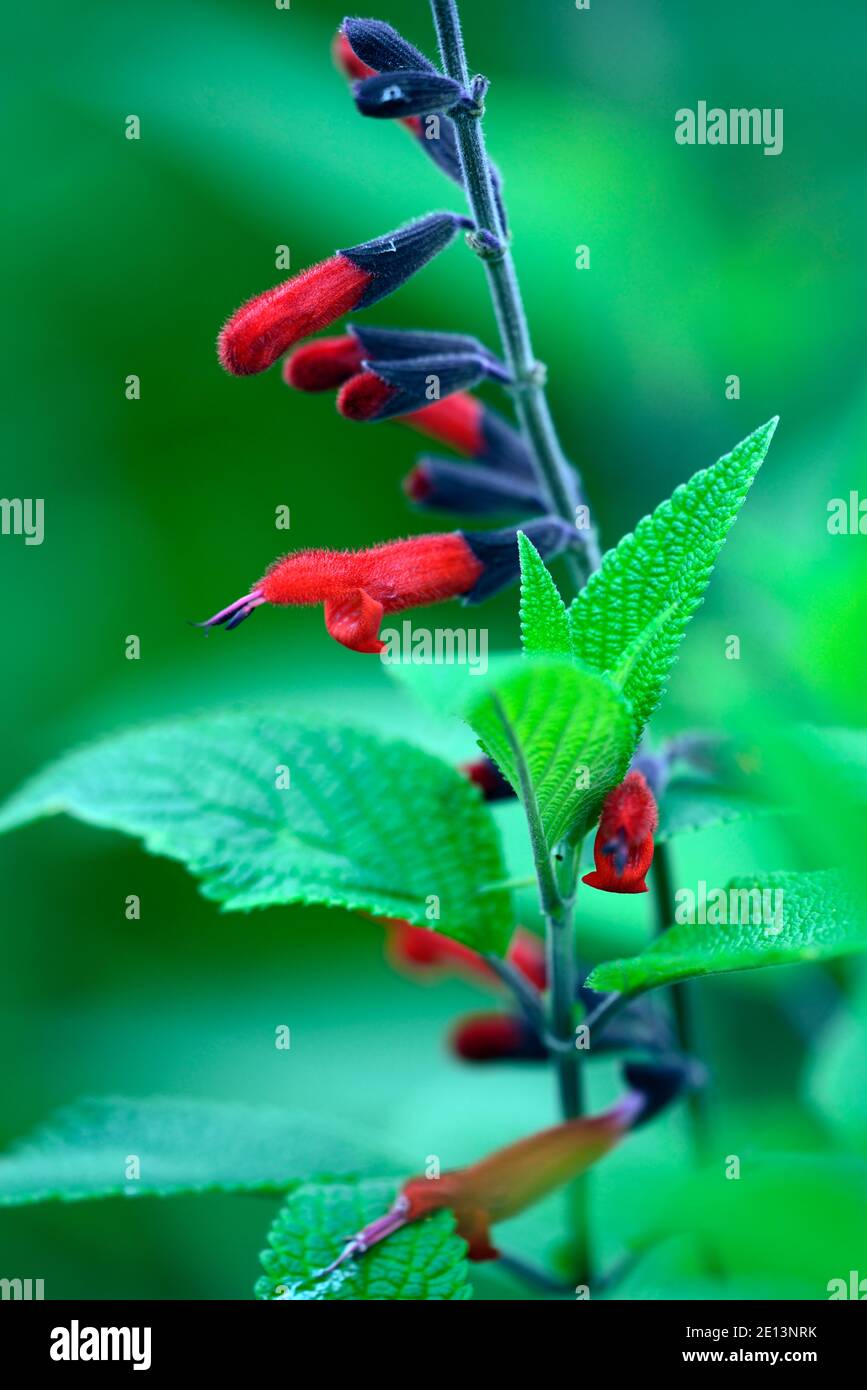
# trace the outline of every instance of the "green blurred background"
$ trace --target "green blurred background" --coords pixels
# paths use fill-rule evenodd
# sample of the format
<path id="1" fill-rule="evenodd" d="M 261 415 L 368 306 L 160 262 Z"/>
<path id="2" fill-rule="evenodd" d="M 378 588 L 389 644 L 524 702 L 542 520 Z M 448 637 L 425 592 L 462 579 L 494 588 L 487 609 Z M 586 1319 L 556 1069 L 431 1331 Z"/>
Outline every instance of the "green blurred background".
<path id="1" fill-rule="evenodd" d="M 259 614 L 235 636 L 205 638 L 185 624 L 232 601 L 286 543 L 273 510 L 291 507 L 290 545 L 360 545 L 453 522 L 409 515 L 399 486 L 419 443 L 399 427 L 356 427 L 338 418 L 331 399 L 289 396 L 277 373 L 234 381 L 218 369 L 213 343 L 221 322 L 243 299 L 277 281 L 275 247 L 289 244 L 293 270 L 434 208 L 459 206 L 459 196 L 398 127 L 359 118 L 328 53 L 342 7 L 299 0 L 284 12 L 266 0 L 62 5 L 53 1 L 12 14 L 4 97 L 12 140 L 14 214 L 5 224 L 8 279 L 4 496 L 45 497 L 45 544 L 0 539 L 6 609 L 3 792 L 68 746 L 137 721 L 264 695 L 404 733 L 458 756 L 471 748 L 467 735 L 435 727 L 397 693 L 381 667 L 331 643 L 318 610 Z M 675 0 L 574 3 L 462 3 L 470 66 L 489 75 L 488 142 L 505 175 L 517 266 L 563 440 L 582 472 L 608 545 L 678 484 L 776 412 L 783 423 L 684 650 L 656 728 L 770 726 L 788 718 L 862 723 L 866 539 L 827 535 L 827 501 L 864 484 L 867 383 L 863 358 L 867 225 L 862 68 L 867 22 L 863 4 L 738 0 L 716 7 Z M 296 1104 L 359 1120 L 450 1166 L 555 1118 L 549 1076 L 518 1066 L 479 1076 L 447 1057 L 442 1030 L 454 1013 L 486 1002 L 463 983 L 423 989 L 385 965 L 380 927 L 344 914 L 297 908 L 221 917 L 179 868 L 118 837 L 55 820 L 1 843 L 3 1143 L 81 1094 L 171 1094 Z M 832 1025 L 819 1027 L 827 994 L 853 989 L 852 971 L 732 977 L 700 988 L 702 1031 L 714 1066 L 724 1149 L 861 1147 L 847 1055 L 864 1060 L 863 1014 L 847 1004 Z M 45 1278 L 48 1297 L 249 1297 L 273 1203 L 253 1197 L 28 1209 L 0 1214 L 0 1275 Z M 495 342 L 483 275 L 459 244 L 369 316 L 372 322 L 473 332 Z M 677 846 L 678 882 L 717 881 L 756 867 L 797 867 L 804 849 L 770 826 L 709 831 Z M 784 108 L 784 153 L 675 145 L 674 110 L 697 104 Z M 640 1210 L 657 1159 L 685 1150 L 681 1119 L 673 1119 L 614 1158 L 596 1181 L 599 1242 L 606 1243 L 608 1214 Z M 581 945 L 593 959 L 636 948 L 649 930 L 643 904 L 584 900 Z M 432 26 L 424 0 L 390 0 L 377 14 L 433 54 Z M 496 644 L 518 639 L 514 591 L 484 610 Z M 514 1233 L 517 1247 L 557 1235 L 555 1218 L 541 1208 Z M 478 1287 L 484 1296 L 512 1296 L 508 1280 L 485 1272 Z M 142 921 L 124 920 L 126 894 L 142 896 Z M 274 1051 L 274 1027 L 292 1027 L 292 1051 Z M 724 638 L 741 637 L 741 661 L 724 659 Z M 577 244 L 591 246 L 591 269 L 574 269 Z M 141 400 L 124 399 L 127 375 L 141 376 Z M 141 637 L 141 660 L 125 659 L 126 635 Z M 141 140 L 124 138 L 127 115 L 141 117 Z M 741 377 L 740 400 L 724 397 L 729 373 Z M 760 1260 L 758 1293 L 776 1289 Z M 599 1098 L 614 1080 L 593 1074 Z"/>

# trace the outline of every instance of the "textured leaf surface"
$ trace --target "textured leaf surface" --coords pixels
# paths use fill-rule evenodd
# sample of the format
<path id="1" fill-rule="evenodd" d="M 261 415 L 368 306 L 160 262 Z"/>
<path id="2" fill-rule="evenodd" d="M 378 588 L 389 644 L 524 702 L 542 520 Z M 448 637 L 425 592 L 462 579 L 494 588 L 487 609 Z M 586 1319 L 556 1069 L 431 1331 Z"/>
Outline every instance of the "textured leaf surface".
<path id="1" fill-rule="evenodd" d="M 320 903 L 430 925 L 478 950 L 501 950 L 514 921 L 508 892 L 478 895 L 478 887 L 505 878 L 497 830 L 489 811 L 476 792 L 455 769 L 415 747 L 349 728 L 302 725 L 271 708 L 201 715 L 126 732 L 67 756 L 31 781 L 0 810 L 0 831 L 63 810 L 90 823 L 142 837 L 148 850 L 180 860 L 201 880 L 203 893 L 235 911 L 291 902 Z M 432 924 L 426 915 L 430 894 L 439 897 L 440 919 Z"/>
<path id="2" fill-rule="evenodd" d="M 523 533 L 518 532 L 518 543 L 521 568 L 520 613 L 523 649 L 528 656 L 547 655 L 569 657 L 571 653 L 571 632 L 567 611 L 553 578 L 532 543 Z"/>
<path id="3" fill-rule="evenodd" d="M 373 1175 L 395 1165 L 373 1139 L 314 1115 L 277 1109 L 174 1098 L 131 1099 L 101 1098 L 81 1102 L 61 1111 L 43 1128 L 0 1157 L 0 1205 L 16 1205 L 56 1199 L 74 1201 L 117 1196 L 175 1195 L 211 1191 L 284 1191 L 294 1183 L 305 1182 L 314 1176 Z M 139 1159 L 140 1178 L 127 1179 L 129 1159 Z"/>
<path id="4" fill-rule="evenodd" d="M 696 474 L 606 554 L 599 570 L 592 576 L 569 610 L 574 655 L 596 671 L 614 672 L 633 648 L 634 656 L 623 690 L 634 709 L 639 730 L 657 705 L 687 623 L 701 600 L 717 556 L 764 458 L 777 422 L 776 418 L 760 428 L 710 468 Z M 654 631 L 653 626 L 670 605 L 670 613 Z M 643 632 L 649 632 L 649 641 L 639 644 Z"/>
<path id="5" fill-rule="evenodd" d="M 400 1185 L 393 1178 L 358 1183 L 308 1184 L 293 1192 L 269 1231 L 270 1248 L 260 1256 L 265 1273 L 256 1284 L 256 1296 L 261 1299 L 309 1300 L 420 1301 L 464 1300 L 471 1297 L 464 1241 L 455 1234 L 453 1214 L 443 1210 L 424 1220 L 410 1224 L 322 1280 L 311 1279 L 341 1252 L 347 1237 L 387 1211 Z"/>
<path id="6" fill-rule="evenodd" d="M 632 994 L 702 975 L 801 962 L 813 962 L 867 949 L 867 925 L 859 906 L 846 894 L 837 875 L 825 871 L 808 874 L 780 872 L 752 878 L 732 878 L 727 890 L 763 889 L 782 892 L 782 929 L 774 935 L 761 921 L 755 924 L 745 903 L 737 915 L 751 920 L 727 925 L 677 924 L 659 936 L 649 948 L 637 956 L 607 962 L 595 968 L 586 983 L 597 991 L 616 991 Z"/>
<path id="7" fill-rule="evenodd" d="M 514 661 L 498 671 L 479 694 L 470 699 L 464 713 L 488 755 L 493 758 L 523 801 L 527 798 L 521 777 L 522 762 L 550 848 L 566 833 L 578 839 L 595 820 L 605 795 L 623 779 L 634 750 L 633 722 L 630 707 L 607 679 L 566 660 L 539 658 Z"/>

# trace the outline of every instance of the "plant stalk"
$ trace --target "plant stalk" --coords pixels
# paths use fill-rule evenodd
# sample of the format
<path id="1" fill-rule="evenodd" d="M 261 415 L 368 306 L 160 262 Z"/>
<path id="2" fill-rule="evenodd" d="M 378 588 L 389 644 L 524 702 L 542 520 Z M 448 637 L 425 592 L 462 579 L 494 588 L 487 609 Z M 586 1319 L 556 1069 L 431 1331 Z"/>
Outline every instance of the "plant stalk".
<path id="1" fill-rule="evenodd" d="M 565 458 L 552 419 L 545 390 L 545 372 L 533 353 L 529 327 L 487 156 L 480 110 L 455 110 L 450 113 L 455 124 L 467 198 L 476 228 L 471 241 L 485 267 L 504 354 L 512 379 L 511 390 L 523 437 L 529 448 L 540 491 L 550 512 L 576 526 L 576 505 L 584 501 L 580 480 Z M 549 989 L 549 1031 L 559 1045 L 553 1055 L 563 1120 L 577 1119 L 582 1113 L 582 1080 L 577 1050 L 568 1046 L 574 1039 L 574 1006 L 576 987 L 573 909 L 578 863 L 578 849 L 565 845 L 557 874 L 521 756 L 517 758 L 546 934 Z M 456 0 L 430 0 L 444 72 L 469 92 L 471 84 Z M 580 1178 L 570 1186 L 568 1197 L 575 1241 L 578 1279 L 589 1283 L 590 1268 L 587 1178 Z M 575 550 L 566 551 L 565 560 L 576 591 L 601 561 L 597 530 L 591 524 L 578 533 L 583 541 L 583 567 Z"/>
<path id="2" fill-rule="evenodd" d="M 486 270 L 504 354 L 512 376 L 515 407 L 525 440 L 529 445 L 540 489 L 551 512 L 576 525 L 575 506 L 584 501 L 579 478 L 563 455 L 545 393 L 544 370 L 535 357 L 516 272 L 499 211 L 480 115 L 456 109 L 453 113 L 468 202 L 479 235 L 475 244 Z M 456 0 L 430 0 L 445 74 L 469 90 L 470 80 Z M 598 568 L 601 557 L 596 529 L 591 524 L 579 533 L 583 541 L 587 574 Z M 565 557 L 573 584 L 579 589 L 586 578 L 574 552 L 567 552 Z"/>

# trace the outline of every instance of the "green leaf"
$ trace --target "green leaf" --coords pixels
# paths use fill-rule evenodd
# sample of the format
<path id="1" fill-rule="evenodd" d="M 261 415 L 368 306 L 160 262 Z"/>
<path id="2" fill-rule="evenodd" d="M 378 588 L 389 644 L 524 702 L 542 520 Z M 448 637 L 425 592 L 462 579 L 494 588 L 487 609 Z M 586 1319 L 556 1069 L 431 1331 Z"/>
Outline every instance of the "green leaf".
<path id="1" fill-rule="evenodd" d="M 596 671 L 613 673 L 630 657 L 623 690 L 634 709 L 639 732 L 658 703 L 688 620 L 700 603 L 717 556 L 767 450 L 777 422 L 774 418 L 708 469 L 696 474 L 605 555 L 601 566 L 574 601 L 569 611 L 574 655 Z"/>
<path id="2" fill-rule="evenodd" d="M 446 1209 L 401 1229 L 356 1259 L 347 1263 L 322 1280 L 312 1277 L 337 1257 L 350 1235 L 385 1213 L 393 1201 L 400 1183 L 395 1179 L 384 1179 L 353 1184 L 308 1184 L 294 1191 L 273 1224 L 269 1236 L 270 1247 L 260 1257 L 266 1274 L 257 1281 L 255 1295 L 263 1300 L 448 1301 L 466 1300 L 471 1297 L 465 1243 L 454 1231 L 454 1217 Z"/>
<path id="3" fill-rule="evenodd" d="M 567 611 L 553 578 L 533 545 L 525 535 L 518 531 L 518 542 L 521 570 L 520 613 L 523 648 L 527 656 L 548 655 L 568 657 L 571 653 L 571 636 Z"/>
<path id="4" fill-rule="evenodd" d="M 143 837 L 147 850 L 182 861 L 202 882 L 202 892 L 233 911 L 293 902 L 317 903 L 429 925 L 479 951 L 502 951 L 514 922 L 508 891 L 479 896 L 478 888 L 506 877 L 494 819 L 476 791 L 454 768 L 410 745 L 346 727 L 301 725 L 273 707 L 205 714 L 123 733 L 71 754 L 36 777 L 0 810 L 0 832 L 63 810 L 89 823 Z M 431 895 L 439 899 L 439 919 L 434 924 L 427 917 Z"/>
<path id="5" fill-rule="evenodd" d="M 75 1201 L 120 1196 L 172 1196 L 186 1193 L 264 1191 L 280 1192 L 319 1173 L 323 1176 L 377 1174 L 396 1163 L 374 1139 L 313 1114 L 180 1098 L 122 1099 L 88 1099 L 60 1111 L 42 1128 L 0 1157 L 0 1205 L 11 1206 L 52 1200 Z M 140 1177 L 131 1181 L 126 1174 L 132 1157 L 138 1158 Z"/>
<path id="6" fill-rule="evenodd" d="M 670 840 L 679 834 L 698 831 L 743 820 L 782 814 L 781 808 L 757 800 L 726 786 L 718 786 L 702 778 L 678 777 L 667 786 L 659 800 L 659 826 L 655 837 L 658 843 Z"/>
<path id="7" fill-rule="evenodd" d="M 635 747 L 631 709 L 607 679 L 569 661 L 552 658 L 521 659 L 497 670 L 478 693 L 469 697 L 464 711 L 484 750 L 497 764 L 525 804 L 533 801 L 550 849 L 567 833 L 577 841 L 596 819 L 605 795 L 623 779 Z"/>
<path id="8" fill-rule="evenodd" d="M 838 876 L 830 871 L 800 874 L 781 871 L 753 878 L 735 878 L 727 885 L 726 915 L 751 920 L 722 925 L 684 923 L 669 928 L 641 954 L 596 966 L 587 980 L 589 988 L 600 991 L 616 991 L 631 995 L 693 977 L 790 963 L 819 961 L 867 949 L 867 924 L 858 905 L 847 895 Z M 730 893 L 741 894 L 767 890 L 768 923 L 752 921 L 753 911 L 762 907 L 758 899 L 738 898 L 736 907 Z M 776 929 L 773 913 L 778 902 L 782 909 L 780 929 Z"/>

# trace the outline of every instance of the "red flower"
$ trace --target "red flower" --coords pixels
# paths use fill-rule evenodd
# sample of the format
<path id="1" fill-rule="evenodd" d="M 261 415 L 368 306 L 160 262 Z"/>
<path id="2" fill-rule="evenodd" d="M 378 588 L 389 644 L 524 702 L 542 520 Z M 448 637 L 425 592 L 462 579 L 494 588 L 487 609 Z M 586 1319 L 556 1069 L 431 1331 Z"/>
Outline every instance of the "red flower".
<path id="1" fill-rule="evenodd" d="M 498 978 L 482 955 L 461 943 L 428 928 L 415 926 L 402 919 L 388 919 L 385 923 L 388 930 L 387 953 L 392 964 L 418 977 L 440 978 L 452 973 L 483 981 L 487 986 L 498 987 Z"/>
<path id="2" fill-rule="evenodd" d="M 248 301 L 229 320 L 219 336 L 218 350 L 221 363 L 228 372 L 237 375 L 253 374 L 267 369 L 294 343 L 317 332 L 356 307 L 373 278 L 370 271 L 361 269 L 339 253 Z"/>
<path id="3" fill-rule="evenodd" d="M 369 421 L 377 417 L 392 398 L 397 395 L 397 390 L 374 371 L 366 370 L 354 376 L 341 387 L 337 399 L 337 410 L 346 418 L 356 421 Z"/>
<path id="4" fill-rule="evenodd" d="M 451 1045 L 455 1053 L 464 1060 L 476 1063 L 497 1062 L 508 1060 L 537 1061 L 547 1059 L 547 1050 L 535 1031 L 525 1019 L 519 1015 L 479 1013 L 460 1020 L 452 1030 Z"/>
<path id="5" fill-rule="evenodd" d="M 439 1209 L 450 1208 L 455 1215 L 458 1234 L 468 1243 L 470 1260 L 479 1261 L 497 1258 L 499 1253 L 490 1240 L 490 1226 L 514 1216 L 590 1167 L 619 1141 L 641 1117 L 647 1102 L 640 1092 L 631 1090 L 610 1110 L 598 1116 L 569 1121 L 513 1143 L 470 1166 L 445 1173 L 438 1178 L 415 1177 L 407 1181 L 391 1210 L 348 1241 L 340 1255 L 322 1274 L 329 1273 L 341 1263 L 364 1252 L 396 1230 Z"/>
<path id="6" fill-rule="evenodd" d="M 647 891 L 645 876 L 653 858 L 654 848 L 653 836 L 658 823 L 658 813 L 655 800 L 644 776 L 634 769 L 618 787 L 609 794 L 604 803 L 594 846 L 595 871 L 584 876 L 583 882 L 604 891 L 622 893 L 641 893 Z"/>
<path id="7" fill-rule="evenodd" d="M 485 443 L 482 427 L 484 408 L 480 400 L 466 392 L 459 392 L 405 416 L 401 417 L 401 422 L 423 434 L 449 446 L 467 457 L 479 457 L 484 453 Z"/>
<path id="8" fill-rule="evenodd" d="M 460 228 L 470 225 L 467 218 L 451 213 L 433 213 L 387 235 L 338 252 L 331 257 L 248 301 L 228 320 L 218 339 L 218 352 L 222 365 L 232 374 L 245 375 L 267 370 L 295 342 L 314 334 L 354 308 L 366 308 L 390 294 L 452 242 Z"/>
<path id="9" fill-rule="evenodd" d="M 385 924 L 389 932 L 387 952 L 391 961 L 398 968 L 408 968 L 412 974 L 439 977 L 452 973 L 469 977 L 497 989 L 501 988 L 500 978 L 480 953 L 430 928 L 415 926 L 402 919 L 387 919 Z M 540 939 L 521 927 L 516 927 L 506 958 L 540 990 L 546 989 L 546 973 L 544 947 Z"/>
<path id="10" fill-rule="evenodd" d="M 355 651 L 378 654 L 385 646 L 377 636 L 383 615 L 468 594 L 486 569 L 460 531 L 385 543 L 363 551 L 308 550 L 292 553 L 276 561 L 252 591 L 210 619 L 202 626 L 224 625 L 233 629 L 263 603 L 304 607 L 324 603 L 326 629 L 335 640 Z"/>
<path id="11" fill-rule="evenodd" d="M 357 338 L 351 334 L 338 337 L 321 338 L 301 346 L 286 359 L 283 368 L 283 377 L 287 385 L 305 392 L 322 392 L 336 389 L 359 371 L 365 353 Z"/>

